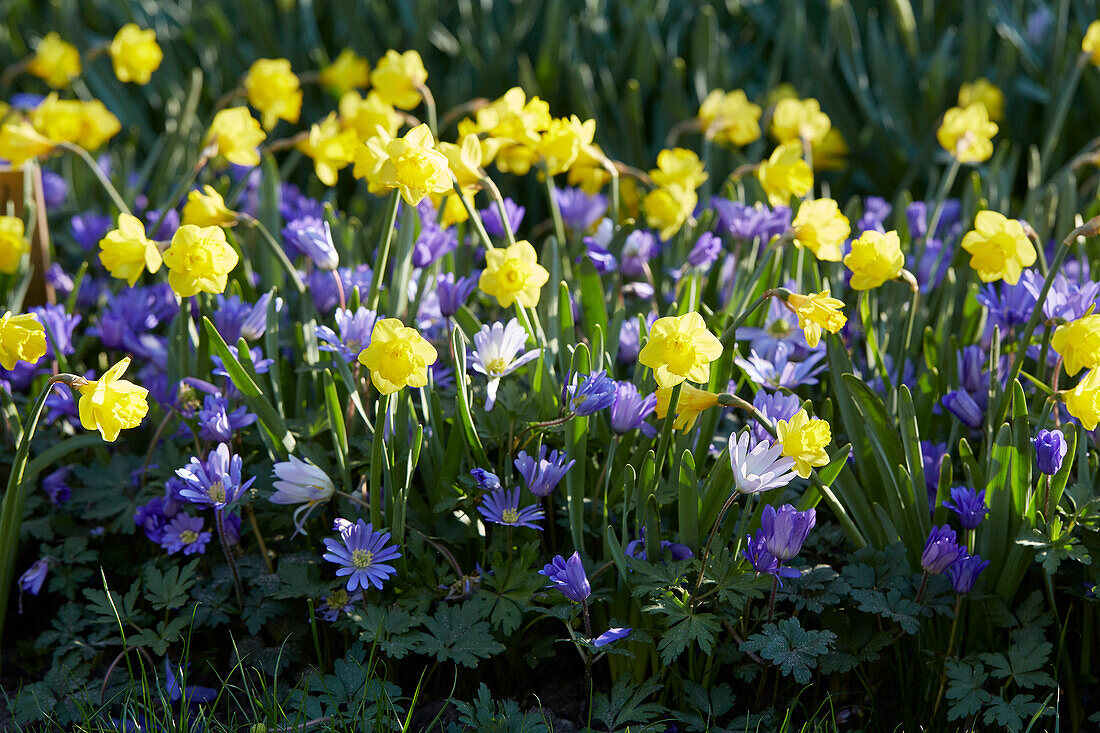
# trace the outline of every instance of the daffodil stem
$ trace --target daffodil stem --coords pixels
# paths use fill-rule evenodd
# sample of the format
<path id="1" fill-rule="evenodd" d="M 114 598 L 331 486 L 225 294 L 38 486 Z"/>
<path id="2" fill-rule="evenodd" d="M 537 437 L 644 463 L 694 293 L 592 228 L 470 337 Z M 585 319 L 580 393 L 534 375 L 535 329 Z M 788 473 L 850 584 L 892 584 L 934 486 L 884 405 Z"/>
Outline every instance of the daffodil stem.
<path id="1" fill-rule="evenodd" d="M 215 523 L 217 534 L 232 575 L 237 603 L 239 610 L 243 611 L 244 602 L 243 591 L 238 571 L 231 552 L 224 526 L 223 510 L 215 509 Z"/>
<path id="2" fill-rule="evenodd" d="M 508 217 L 503 197 L 499 189 L 489 175 L 485 174 L 481 180 L 482 183 L 489 192 L 491 197 L 494 201 L 501 218 L 502 228 L 504 232 L 509 246 L 516 245 L 516 239 Z"/>
<path id="3" fill-rule="evenodd" d="M 903 268 L 899 277 L 907 282 L 910 287 L 912 295 L 904 339 L 897 359 L 895 359 L 894 366 L 898 371 L 895 391 L 899 391 L 903 380 L 905 361 L 908 355 L 914 327 L 916 315 L 919 306 L 920 294 L 919 285 L 914 275 Z"/>
<path id="4" fill-rule="evenodd" d="M 655 458 L 654 474 L 650 490 L 655 494 L 660 481 L 665 457 L 667 453 L 676 416 L 676 410 L 683 385 L 681 383 L 674 386 L 672 391 L 662 427 L 658 448 Z"/>
<path id="5" fill-rule="evenodd" d="M 376 310 L 379 298 L 381 281 L 385 276 L 385 271 L 388 262 L 400 200 L 400 193 L 395 189 L 390 195 L 384 220 L 384 226 L 378 248 L 375 254 L 374 268 L 366 304 L 367 310 Z"/>
<path id="6" fill-rule="evenodd" d="M 382 515 L 381 482 L 384 445 L 384 437 L 389 401 L 389 395 L 384 394 L 379 397 L 372 441 L 372 453 L 370 467 L 369 499 L 371 523 L 377 530 L 382 524 Z"/>
<path id="7" fill-rule="evenodd" d="M 120 212 L 128 214 L 132 213 L 116 189 L 90 154 L 82 147 L 72 143 L 62 142 L 58 146 L 75 153 L 85 162 Z"/>
<path id="8" fill-rule="evenodd" d="M 162 206 L 155 222 L 148 231 L 153 238 L 165 219 L 169 210 L 175 209 L 178 201 L 185 191 L 190 188 L 209 159 L 209 155 L 204 152 L 188 172 L 177 183 Z"/>
<path id="9" fill-rule="evenodd" d="M 1008 397 L 1011 393 L 1011 385 L 1020 372 L 1030 341 L 1039 321 L 1043 316 L 1043 306 L 1054 279 L 1074 242 L 1079 237 L 1092 237 L 1100 233 L 1100 215 L 1089 220 L 1069 233 L 1061 243 L 1051 263 L 1031 314 L 1017 342 L 1016 352 L 1005 383 L 1010 387 L 1001 392 L 994 411 L 994 425 L 999 425 L 1003 422 L 1008 406 Z"/>
<path id="10" fill-rule="evenodd" d="M 463 207 L 467 213 L 469 221 L 473 222 L 474 227 L 480 240 L 487 250 L 495 249 L 493 244 L 485 228 L 481 217 L 475 208 L 471 206 L 458 183 L 454 180 L 453 185 L 453 193 L 450 194 L 458 197 Z"/>
<path id="11" fill-rule="evenodd" d="M 936 197 L 934 210 L 925 232 L 917 259 L 919 261 L 930 237 L 934 238 L 943 210 L 945 202 L 959 170 L 961 164 L 957 158 L 953 157 L 951 163 L 942 180 L 941 185 Z"/>
<path id="12" fill-rule="evenodd" d="M 737 316 L 735 320 L 723 333 L 721 340 L 724 349 L 731 347 L 736 339 L 736 332 L 755 311 L 772 297 L 776 295 L 775 290 L 769 289 L 762 294 Z"/>
<path id="13" fill-rule="evenodd" d="M 255 229 L 260 235 L 261 239 L 279 262 L 297 292 L 301 295 L 306 294 L 306 287 L 297 270 L 286 254 L 281 244 L 275 239 L 271 233 L 260 221 L 249 215 L 242 213 L 238 213 L 238 219 L 243 223 Z"/>
<path id="14" fill-rule="evenodd" d="M 555 234 L 560 246 L 564 249 L 567 245 L 565 230 L 561 212 L 556 195 L 556 187 L 551 174 L 543 168 L 544 182 L 548 199 L 548 205 L 551 212 Z"/>
<path id="15" fill-rule="evenodd" d="M 0 639 L 2 639 L 5 617 L 14 569 L 15 558 L 23 515 L 25 492 L 22 485 L 31 443 L 47 398 L 55 383 L 63 381 L 61 377 L 56 376 L 50 378 L 27 416 L 17 447 L 15 457 L 11 467 L 4 496 L 0 508 Z"/>

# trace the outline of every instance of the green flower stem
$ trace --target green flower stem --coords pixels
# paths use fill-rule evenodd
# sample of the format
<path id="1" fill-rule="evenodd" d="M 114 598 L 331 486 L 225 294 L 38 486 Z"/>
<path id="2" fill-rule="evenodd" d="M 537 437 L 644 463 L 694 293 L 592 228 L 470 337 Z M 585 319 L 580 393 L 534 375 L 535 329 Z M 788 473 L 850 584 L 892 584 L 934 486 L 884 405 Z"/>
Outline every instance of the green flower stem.
<path id="1" fill-rule="evenodd" d="M 73 143 L 61 142 L 57 146 L 75 153 L 85 162 L 120 212 L 128 214 L 133 214 L 117 190 L 106 176 L 97 163 L 84 148 Z"/>
<path id="2" fill-rule="evenodd" d="M 553 178 L 545 168 L 546 167 L 539 165 L 544 177 L 544 183 L 548 200 L 548 205 L 551 212 L 555 234 L 560 246 L 566 249 L 567 243 L 565 230 L 560 208 L 555 194 L 556 188 Z"/>
<path id="3" fill-rule="evenodd" d="M 14 566 L 25 500 L 25 491 L 22 485 L 31 443 L 47 398 L 55 383 L 67 383 L 71 386 L 85 380 L 73 375 L 58 375 L 50 378 L 28 414 L 19 440 L 4 496 L 0 508 L 0 641 L 3 637 L 4 621 L 14 573 Z"/>
<path id="4" fill-rule="evenodd" d="M 371 523 L 377 531 L 382 525 L 381 494 L 381 482 L 384 442 L 385 423 L 389 404 L 389 395 L 380 395 L 378 400 L 372 442 L 372 453 L 370 467 L 369 499 Z"/>
<path id="5" fill-rule="evenodd" d="M 223 510 L 215 509 L 215 522 L 217 534 L 232 575 L 234 583 L 234 589 L 238 607 L 239 610 L 243 611 L 244 599 L 242 586 L 240 578 L 228 541 L 224 526 Z"/>
<path id="6" fill-rule="evenodd" d="M 744 323 L 757 309 L 771 298 L 777 296 L 777 291 L 773 289 L 769 289 L 756 299 L 744 310 L 738 315 L 733 324 L 726 328 L 721 337 L 721 341 L 723 349 L 730 348 L 736 340 L 736 332 Z"/>
<path id="7" fill-rule="evenodd" d="M 238 213 L 238 219 L 246 225 L 254 228 L 260 235 L 261 239 L 278 261 L 287 275 L 297 292 L 301 295 L 306 293 L 306 287 L 294 265 L 287 256 L 283 247 L 274 237 L 271 233 L 258 219 L 243 213 Z"/>
<path id="8" fill-rule="evenodd" d="M 400 193 L 395 189 L 390 195 L 384 220 L 384 228 L 381 234 L 381 239 L 375 255 L 375 259 L 371 282 L 365 307 L 370 310 L 377 310 L 381 282 L 385 275 L 385 271 L 389 257 L 400 199 Z"/>
<path id="9" fill-rule="evenodd" d="M 516 245 L 516 239 L 507 215 L 504 200 L 499 189 L 489 175 L 485 174 L 480 180 L 494 201 L 500 215 L 508 246 Z"/>
<path id="10" fill-rule="evenodd" d="M 161 209 L 156 222 L 147 230 L 152 234 L 158 231 L 169 211 L 175 208 L 176 202 L 178 202 L 184 191 L 188 190 L 197 178 L 199 174 L 210 158 L 213 148 L 202 153 L 193 167 L 182 177 L 169 195 Z"/>
<path id="11" fill-rule="evenodd" d="M 904 370 L 904 362 L 909 352 L 915 321 L 920 299 L 920 292 L 919 285 L 914 275 L 906 269 L 902 269 L 899 278 L 903 280 L 909 285 L 911 292 L 911 302 L 904 339 L 901 343 L 901 348 L 894 362 L 894 366 L 898 370 L 895 396 L 900 389 Z"/>
<path id="12" fill-rule="evenodd" d="M 1036 328 L 1043 315 L 1043 305 L 1051 287 L 1055 276 L 1060 270 L 1070 248 L 1078 237 L 1093 237 L 1100 233 L 1100 215 L 1089 220 L 1069 233 L 1061 243 L 1051 263 L 1032 312 L 1017 342 L 1016 352 L 1006 380 L 1006 385 L 1011 385 L 1021 370 L 1027 349 Z M 1009 403 L 1010 390 L 1006 389 L 1000 394 L 993 413 L 994 425 L 1000 425 L 1004 420 Z"/>
<path id="13" fill-rule="evenodd" d="M 427 113 L 428 120 L 427 124 L 434 138 L 438 140 L 437 106 L 433 95 L 428 87 L 424 84 L 419 84 L 416 89 L 421 93 Z"/>
<path id="14" fill-rule="evenodd" d="M 275 574 L 275 570 L 272 563 L 266 544 L 257 522 L 252 504 L 248 503 L 245 507 L 249 522 L 257 541 L 269 574 Z"/>
<path id="15" fill-rule="evenodd" d="M 670 442 L 676 415 L 676 409 L 682 389 L 683 382 L 673 387 L 663 424 L 657 452 L 655 458 L 655 463 L 653 480 L 650 489 L 654 495 L 660 482 L 663 466 Z"/>
<path id="16" fill-rule="evenodd" d="M 949 638 L 949 644 L 945 656 L 945 660 L 950 657 L 953 647 L 960 614 L 963 595 L 958 593 L 955 608 L 954 618 L 952 622 Z M 934 705 L 932 717 L 934 720 L 942 701 L 946 683 L 946 666 L 942 674 L 939 688 Z"/>
<path id="17" fill-rule="evenodd" d="M 917 259 L 919 263 L 927 241 L 931 237 L 935 237 L 935 233 L 942 215 L 944 204 L 960 168 L 960 161 L 952 156 L 952 161 L 941 183 L 941 187 L 937 193 L 932 217 L 928 224 Z"/>
<path id="18" fill-rule="evenodd" d="M 485 228 L 479 213 L 472 207 L 463 194 L 462 190 L 455 180 L 453 186 L 454 193 L 459 199 L 467 213 L 469 219 L 473 224 L 479 238 L 488 251 L 494 249 L 493 244 Z"/>

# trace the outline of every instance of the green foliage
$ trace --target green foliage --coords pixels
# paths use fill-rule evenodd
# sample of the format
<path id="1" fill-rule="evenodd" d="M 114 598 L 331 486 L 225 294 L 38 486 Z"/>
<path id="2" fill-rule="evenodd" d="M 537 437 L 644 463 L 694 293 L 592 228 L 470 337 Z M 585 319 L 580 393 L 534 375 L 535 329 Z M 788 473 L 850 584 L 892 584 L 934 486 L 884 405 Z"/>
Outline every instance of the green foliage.
<path id="1" fill-rule="evenodd" d="M 765 624 L 761 633 L 750 636 L 740 647 L 742 651 L 759 653 L 761 657 L 775 664 L 783 675 L 792 676 L 799 684 L 807 684 L 811 678 L 811 670 L 817 666 L 817 659 L 826 655 L 837 636 L 831 631 L 805 630 L 797 618 L 789 618 L 778 622 Z"/>

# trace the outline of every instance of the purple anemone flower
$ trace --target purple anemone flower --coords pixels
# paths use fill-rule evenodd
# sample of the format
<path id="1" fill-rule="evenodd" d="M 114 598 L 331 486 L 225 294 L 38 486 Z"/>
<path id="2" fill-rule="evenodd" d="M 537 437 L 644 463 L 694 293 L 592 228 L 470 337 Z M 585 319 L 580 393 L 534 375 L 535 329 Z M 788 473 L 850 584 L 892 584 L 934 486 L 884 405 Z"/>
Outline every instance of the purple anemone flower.
<path id="1" fill-rule="evenodd" d="M 578 552 L 575 552 L 567 559 L 560 555 L 555 556 L 539 573 L 547 577 L 550 582 L 548 587 L 559 589 L 571 602 L 584 602 L 591 593 L 591 587 Z"/>
<path id="2" fill-rule="evenodd" d="M 383 581 L 397 572 L 389 562 L 402 556 L 396 546 L 388 544 L 390 533 L 375 531 L 372 525 L 360 519 L 353 525 L 347 520 L 338 520 L 335 527 L 341 534 L 340 540 L 325 539 L 324 544 L 328 550 L 322 558 L 340 566 L 336 572 L 337 577 L 348 576 L 346 590 L 351 593 L 359 588 L 366 590 L 370 585 L 381 590 Z"/>
<path id="3" fill-rule="evenodd" d="M 520 495 L 519 487 L 510 490 L 502 488 L 486 495 L 478 510 L 487 521 L 497 524 L 530 528 L 542 531 L 543 528 L 535 522 L 545 518 L 544 512 L 537 506 L 519 507 Z"/>

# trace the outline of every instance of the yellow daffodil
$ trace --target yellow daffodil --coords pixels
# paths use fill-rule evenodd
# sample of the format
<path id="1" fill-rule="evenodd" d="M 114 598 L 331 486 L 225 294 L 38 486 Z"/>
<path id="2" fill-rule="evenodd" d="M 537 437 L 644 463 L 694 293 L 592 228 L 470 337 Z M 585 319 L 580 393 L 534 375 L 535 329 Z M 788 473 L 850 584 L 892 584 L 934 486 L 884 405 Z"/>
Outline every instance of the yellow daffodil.
<path id="1" fill-rule="evenodd" d="M 8 161 L 15 168 L 22 167 L 26 161 L 47 154 L 55 148 L 56 143 L 45 137 L 36 130 L 31 123 L 25 120 L 11 120 L 0 126 L 0 157 Z"/>
<path id="2" fill-rule="evenodd" d="M 163 254 L 163 261 L 169 271 L 168 281 L 172 289 L 182 297 L 193 296 L 200 292 L 219 294 L 224 292 L 228 275 L 238 263 L 238 254 L 227 242 L 224 230 L 219 227 L 200 227 L 193 225 L 182 225 L 176 232 L 169 247 Z"/>
<path id="3" fill-rule="evenodd" d="M 542 133 L 549 128 L 551 121 L 548 104 L 536 96 L 528 100 L 524 91 L 518 87 L 513 87 L 499 98 L 488 105 L 477 110 L 474 119 L 463 119 L 458 126 L 459 135 L 477 134 L 481 139 L 483 151 L 483 166 L 495 161 L 499 170 L 524 176 L 538 159 L 537 147 Z"/>
<path id="4" fill-rule="evenodd" d="M 381 182 L 380 174 L 384 164 L 390 160 L 386 148 L 392 138 L 379 128 L 379 134 L 366 140 L 355 149 L 354 159 L 353 176 L 366 181 L 369 192 L 375 195 L 381 195 L 391 189 Z"/>
<path id="5" fill-rule="evenodd" d="M 738 146 L 745 146 L 759 139 L 761 135 L 759 122 L 762 115 L 762 107 L 748 100 L 744 91 L 739 89 L 727 93 L 717 89 L 711 91 L 700 106 L 698 117 L 702 124 L 705 137 L 712 139 L 721 144 L 730 144 Z"/>
<path id="6" fill-rule="evenodd" d="M 34 314 L 13 315 L 9 310 L 0 319 L 0 366 L 7 370 L 13 370 L 17 362 L 36 363 L 45 354 L 47 346 L 44 327 Z"/>
<path id="7" fill-rule="evenodd" d="M 404 137 L 391 140 L 386 147 L 388 159 L 382 162 L 377 179 L 385 186 L 399 190 L 404 200 L 411 206 L 415 206 L 429 193 L 441 193 L 452 188 L 452 181 L 446 157 L 434 148 L 435 143 L 431 131 L 425 123 L 407 132 Z"/>
<path id="8" fill-rule="evenodd" d="M 121 124 L 117 117 L 107 109 L 100 100 L 91 100 L 83 103 L 82 108 L 83 125 L 80 138 L 76 142 L 88 151 L 95 151 L 121 130 Z"/>
<path id="9" fill-rule="evenodd" d="M 123 213 L 119 215 L 117 228 L 107 233 L 99 243 L 100 251 L 99 258 L 112 277 L 126 280 L 132 288 L 145 270 L 154 273 L 158 271 L 162 263 L 162 257 L 156 243 L 148 238 L 142 221 L 132 215 Z"/>
<path id="10" fill-rule="evenodd" d="M 1089 61 L 1094 65 L 1100 66 L 1100 19 L 1090 23 L 1083 38 L 1081 46 L 1083 52 L 1089 55 Z"/>
<path id="11" fill-rule="evenodd" d="M 695 388 L 685 382 L 682 386 L 677 402 L 673 428 L 679 430 L 688 430 L 694 425 L 700 412 L 718 405 L 718 394 Z M 663 420 L 667 414 L 671 399 L 672 388 L 658 387 L 657 392 L 656 417 Z"/>
<path id="12" fill-rule="evenodd" d="M 611 179 L 611 174 L 608 170 L 605 163 L 605 156 L 601 148 L 597 144 L 593 143 L 581 149 L 576 160 L 568 171 L 567 180 L 569 185 L 580 187 L 584 191 L 590 195 L 598 193 Z"/>
<path id="13" fill-rule="evenodd" d="M 369 84 L 370 67 L 367 60 L 359 56 L 351 48 L 343 48 L 334 61 L 320 70 L 319 80 L 323 86 L 334 92 L 336 96 L 342 98 L 348 91 L 358 88 L 366 88 Z"/>
<path id="14" fill-rule="evenodd" d="M 237 220 L 237 214 L 229 209 L 220 193 L 210 185 L 204 185 L 202 190 L 193 190 L 188 193 L 188 197 L 181 214 L 181 223 L 199 226 L 215 226 L 230 227 L 235 225 Z"/>
<path id="15" fill-rule="evenodd" d="M 658 387 L 671 388 L 687 380 L 699 383 L 709 382 L 710 372 L 709 364 L 720 357 L 723 351 L 721 343 L 709 330 L 701 315 L 694 311 L 683 315 L 659 318 L 651 327 L 648 341 L 639 354 L 638 361 L 653 370 Z"/>
<path id="16" fill-rule="evenodd" d="M 353 129 L 342 129 L 334 111 L 324 120 L 311 126 L 308 138 L 297 143 L 296 147 L 314 161 L 315 172 L 320 180 L 327 186 L 336 185 L 339 170 L 352 163 L 359 145 L 359 141 Z"/>
<path id="17" fill-rule="evenodd" d="M 782 445 L 782 455 L 794 459 L 796 472 L 803 478 L 808 478 L 813 468 L 827 465 L 830 461 L 826 449 L 831 440 L 831 430 L 828 422 L 818 418 L 810 418 L 804 409 L 800 410 L 788 420 L 777 420 L 776 425 L 777 441 Z"/>
<path id="18" fill-rule="evenodd" d="M 147 389 L 121 378 L 131 362 L 128 356 L 113 366 L 98 380 L 90 381 L 76 388 L 80 395 L 78 409 L 82 426 L 88 430 L 99 430 L 105 441 L 114 442 L 121 430 L 138 427 L 148 412 Z"/>
<path id="19" fill-rule="evenodd" d="M 595 120 L 582 121 L 574 114 L 569 118 L 552 119 L 548 129 L 541 136 L 537 148 L 537 153 L 544 162 L 550 175 L 556 175 L 568 171 L 576 161 L 582 149 L 592 143 L 595 131 Z"/>
<path id="20" fill-rule="evenodd" d="M 657 167 L 649 172 L 651 178 L 658 187 L 680 186 L 685 189 L 693 191 L 708 179 L 708 175 L 705 171 L 702 163 L 694 152 L 683 148 L 676 148 L 668 150 L 662 150 L 657 157 Z"/>
<path id="21" fill-rule="evenodd" d="M 993 152 L 992 138 L 997 134 L 999 128 L 996 123 L 990 121 L 986 105 L 975 101 L 965 108 L 953 107 L 946 111 L 942 124 L 937 131 L 937 138 L 942 147 L 961 163 L 978 163 L 989 159 Z"/>
<path id="22" fill-rule="evenodd" d="M 1073 376 L 1082 368 L 1095 369 L 1100 366 L 1100 315 L 1092 314 L 1090 310 L 1088 314 L 1071 322 L 1058 326 L 1051 340 L 1051 348 L 1062 357 L 1067 375 Z"/>
<path id="23" fill-rule="evenodd" d="M 21 218 L 10 216 L 0 215 L 0 273 L 13 274 L 17 271 L 25 254 L 29 252 L 30 246 L 26 238 L 24 224 Z"/>
<path id="24" fill-rule="evenodd" d="M 845 164 L 845 160 L 849 153 L 849 147 L 840 132 L 835 128 L 831 128 L 822 140 L 812 146 L 812 162 L 814 170 L 836 170 L 842 168 Z"/>
<path id="25" fill-rule="evenodd" d="M 370 83 L 383 101 L 395 107 L 407 110 L 415 108 L 421 101 L 420 87 L 425 84 L 428 76 L 421 57 L 417 51 L 411 50 L 401 53 L 391 49 L 387 51 L 370 75 Z"/>
<path id="26" fill-rule="evenodd" d="M 782 143 L 806 141 L 811 144 L 817 144 L 824 140 L 831 127 L 830 117 L 821 111 L 819 101 L 811 97 L 801 100 L 794 98 L 783 98 L 776 103 L 772 116 L 769 131 L 776 140 Z"/>
<path id="27" fill-rule="evenodd" d="M 656 188 L 648 192 L 643 199 L 642 204 L 648 226 L 658 230 L 658 236 L 663 240 L 669 240 L 677 233 L 694 211 L 698 198 L 695 190 L 676 184 Z"/>
<path id="28" fill-rule="evenodd" d="M 779 145 L 772 153 L 768 160 L 761 163 L 757 171 L 758 177 L 772 207 L 789 205 L 791 196 L 803 197 L 813 188 L 813 172 L 802 157 L 802 146 L 797 141 Z"/>
<path id="29" fill-rule="evenodd" d="M 1094 430 L 1100 420 L 1100 369 L 1093 369 L 1089 371 L 1073 389 L 1065 393 L 1065 404 L 1069 413 L 1080 421 L 1085 430 Z"/>
<path id="30" fill-rule="evenodd" d="M 841 213 L 835 200 L 826 198 L 805 202 L 801 204 L 791 226 L 794 245 L 809 249 L 819 260 L 837 262 L 842 258 L 841 247 L 850 234 L 849 220 Z"/>
<path id="31" fill-rule="evenodd" d="M 417 388 L 427 386 L 427 368 L 437 360 L 437 352 L 414 328 L 406 327 L 397 318 L 384 318 L 376 322 L 372 331 L 370 344 L 359 354 L 358 359 L 370 372 L 372 382 L 381 394 L 391 394 L 406 386 Z"/>
<path id="32" fill-rule="evenodd" d="M 377 135 L 380 126 L 390 138 L 395 137 L 403 122 L 402 117 L 393 106 L 383 102 L 377 93 L 373 91 L 367 93 L 366 97 L 361 97 L 357 91 L 348 91 L 340 98 L 339 105 L 340 122 L 342 126 L 354 130 L 359 139 L 364 141 Z"/>
<path id="33" fill-rule="evenodd" d="M 462 139 L 461 144 L 445 142 L 440 142 L 436 148 L 446 157 L 450 169 L 460 187 L 465 188 L 476 187 L 480 182 L 483 174 L 482 167 L 482 149 L 476 134 L 467 134 Z"/>
<path id="34" fill-rule="evenodd" d="M 958 99 L 958 107 L 965 108 L 974 103 L 979 103 L 985 106 L 989 119 L 996 123 L 1004 118 L 1004 95 L 1001 89 L 987 79 L 983 77 L 971 82 L 964 83 L 960 88 Z"/>
<path id="35" fill-rule="evenodd" d="M 298 77 L 294 74 L 289 59 L 261 59 L 254 61 L 244 79 L 244 84 L 249 104 L 260 111 L 262 124 L 265 130 L 271 130 L 281 118 L 293 124 L 299 121 L 302 102 L 302 93 Z"/>
<path id="36" fill-rule="evenodd" d="M 120 81 L 144 84 L 149 82 L 152 74 L 162 62 L 163 53 L 156 40 L 156 32 L 151 29 L 144 30 L 133 23 L 127 23 L 116 34 L 109 47 L 109 51 L 116 76 Z"/>
<path id="37" fill-rule="evenodd" d="M 787 304 L 797 316 L 799 326 L 803 331 L 809 348 L 815 348 L 820 341 L 823 329 L 831 333 L 838 333 L 848 319 L 839 309 L 845 304 L 840 300 L 830 297 L 828 289 L 822 292 L 808 295 L 792 294 L 787 297 Z"/>
<path id="38" fill-rule="evenodd" d="M 251 167 L 259 165 L 260 157 L 257 148 L 267 138 L 258 121 L 253 118 L 247 107 L 235 107 L 222 110 L 216 113 L 205 138 L 205 145 L 216 144 L 218 154 L 224 157 L 232 164 Z"/>
<path id="39" fill-rule="evenodd" d="M 1026 235 L 1020 222 L 993 211 L 980 211 L 976 216 L 973 230 L 964 236 L 961 247 L 971 255 L 970 264 L 983 282 L 991 282 L 1002 279 L 1012 285 L 1017 283 L 1024 268 L 1033 265 L 1036 259 L 1036 252 L 1032 243 Z"/>
<path id="40" fill-rule="evenodd" d="M 42 38 L 36 46 L 35 54 L 27 68 L 30 73 L 42 79 L 50 86 L 56 88 L 66 88 L 73 79 L 80 75 L 82 69 L 80 54 L 76 47 L 62 40 L 58 33 L 52 31 Z"/>
<path id="41" fill-rule="evenodd" d="M 60 142 L 77 142 L 82 136 L 84 124 L 84 105 L 80 100 L 59 98 L 57 93 L 53 92 L 45 97 L 30 114 L 30 120 L 36 131 L 49 140 Z"/>
<path id="42" fill-rule="evenodd" d="M 495 298 L 502 307 L 509 307 L 516 302 L 525 307 L 532 308 L 536 306 L 539 300 L 541 288 L 549 278 L 549 272 L 538 263 L 535 250 L 526 240 L 522 240 L 506 248 L 496 248 L 486 252 L 486 267 L 480 276 L 478 286 L 480 290 Z"/>
<path id="43" fill-rule="evenodd" d="M 849 285 L 854 290 L 865 290 L 877 288 L 887 281 L 897 278 L 904 266 L 905 259 L 900 247 L 900 240 L 896 230 L 883 233 L 874 230 L 867 230 L 852 243 L 851 251 L 843 260 L 845 265 L 852 273 Z"/>

